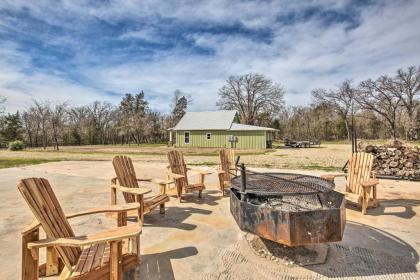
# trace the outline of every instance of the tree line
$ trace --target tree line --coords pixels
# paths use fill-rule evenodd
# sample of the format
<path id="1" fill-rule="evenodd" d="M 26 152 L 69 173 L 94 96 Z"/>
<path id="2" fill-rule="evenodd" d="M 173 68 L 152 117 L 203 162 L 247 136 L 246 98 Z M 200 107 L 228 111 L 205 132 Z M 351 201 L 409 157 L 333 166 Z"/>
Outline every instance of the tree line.
<path id="1" fill-rule="evenodd" d="M 376 79 L 367 79 L 356 85 L 349 79 L 345 80 L 339 85 L 331 89 L 319 88 L 311 91 L 311 104 L 307 106 L 284 106 L 283 98 L 286 90 L 279 84 L 275 84 L 265 76 L 258 74 L 248 74 L 236 77 L 230 77 L 219 91 L 219 98 L 218 105 L 220 109 L 236 109 L 239 113 L 239 120 L 246 124 L 267 126 L 279 129 L 279 136 L 283 138 L 333 140 L 350 139 L 353 129 L 360 138 L 372 139 L 385 138 L 403 138 L 407 140 L 418 140 L 420 136 L 420 66 L 411 66 L 406 69 L 400 69 L 393 75 L 383 75 Z"/>
<path id="2" fill-rule="evenodd" d="M 287 106 L 284 101 L 285 88 L 264 75 L 255 73 L 229 77 L 219 90 L 217 105 L 219 109 L 238 110 L 237 121 L 244 124 L 266 126 L 278 129 L 277 138 L 335 140 L 350 139 L 353 129 L 357 132 L 358 137 L 370 139 L 387 138 L 404 138 L 408 140 L 420 139 L 420 66 L 412 66 L 405 69 L 398 69 L 394 75 L 383 75 L 378 78 L 365 80 L 356 85 L 350 80 L 345 80 L 339 85 L 329 89 L 321 88 L 312 90 L 310 104 L 306 106 Z M 31 105 L 24 110 L 13 113 L 4 114 L 5 99 L 0 96 L 0 143 L 3 147 L 10 141 L 23 140 L 28 147 L 42 147 L 53 146 L 58 150 L 60 145 L 130 144 L 151 143 L 165 143 L 168 137 L 167 129 L 176 125 L 185 113 L 192 101 L 190 96 L 177 89 L 173 95 L 171 110 L 167 115 L 151 110 L 143 90 L 136 94 L 126 93 L 118 105 L 99 101 L 83 106 L 72 106 L 68 103 L 57 103 L 33 101 Z"/>
<path id="3" fill-rule="evenodd" d="M 107 102 L 96 101 L 84 106 L 70 106 L 67 102 L 61 103 L 41 102 L 34 100 L 28 108 L 20 112 L 6 114 L 0 117 L 0 143 L 5 147 L 10 141 L 23 140 L 28 147 L 44 147 L 53 146 L 57 151 L 61 145 L 127 144 L 154 143 L 162 143 L 166 141 L 167 135 L 166 129 L 175 125 L 184 114 L 188 105 L 192 101 L 190 97 L 176 89 L 174 96 L 171 113 L 167 116 L 155 111 L 150 108 L 143 91 L 136 94 L 126 93 L 117 106 Z"/>

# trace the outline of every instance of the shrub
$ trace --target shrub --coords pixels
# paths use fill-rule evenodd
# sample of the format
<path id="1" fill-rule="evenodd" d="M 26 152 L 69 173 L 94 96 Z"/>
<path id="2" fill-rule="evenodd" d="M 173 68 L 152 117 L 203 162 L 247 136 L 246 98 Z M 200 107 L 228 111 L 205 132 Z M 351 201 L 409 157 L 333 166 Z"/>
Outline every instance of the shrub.
<path id="1" fill-rule="evenodd" d="M 15 141 L 10 142 L 8 146 L 9 150 L 14 151 L 16 151 L 23 150 L 25 146 L 24 145 L 23 141 L 19 140 L 15 140 Z"/>

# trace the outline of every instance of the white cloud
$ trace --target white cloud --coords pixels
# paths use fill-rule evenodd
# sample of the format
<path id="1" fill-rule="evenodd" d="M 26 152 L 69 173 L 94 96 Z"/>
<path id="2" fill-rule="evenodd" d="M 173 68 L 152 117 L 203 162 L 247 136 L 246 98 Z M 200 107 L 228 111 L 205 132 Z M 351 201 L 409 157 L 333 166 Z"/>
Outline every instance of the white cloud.
<path id="1" fill-rule="evenodd" d="M 93 88 L 78 84 L 58 75 L 41 71 L 34 72 L 30 70 L 31 60 L 27 54 L 21 52 L 16 49 L 17 45 L 12 43 L 0 44 L 0 95 L 6 97 L 6 109 L 10 112 L 23 109 L 31 104 L 33 100 L 44 101 L 64 102 L 68 101 L 75 105 L 80 105 L 104 99 L 102 92 Z"/>
<path id="2" fill-rule="evenodd" d="M 64 1 L 63 5 L 52 5 L 48 1 L 24 2 L 7 2 L 8 8 L 18 10 L 24 6 L 28 8 L 31 14 L 51 24 L 82 32 L 84 28 L 89 28 L 89 23 L 98 18 L 110 23 L 129 18 L 135 22 L 147 19 L 151 21 L 149 25 L 124 30 L 115 40 L 141 39 L 153 43 L 165 42 L 165 35 L 154 26 L 164 19 L 172 19 L 176 22 L 204 24 L 241 24 L 256 33 L 260 30 L 271 30 L 273 37 L 260 39 L 248 35 L 204 32 L 190 33 L 184 30 L 178 31 L 196 47 L 208 49 L 212 55 L 194 53 L 180 45 L 175 45 L 173 49 L 157 51 L 146 59 L 119 60 L 116 54 L 109 57 L 98 57 L 95 50 L 82 42 L 77 42 L 67 35 L 57 38 L 50 38 L 56 46 L 67 44 L 78 50 L 74 59 L 75 69 L 88 82 L 81 84 L 61 75 L 38 71 L 34 73 L 26 70 L 31 68 L 31 56 L 18 50 L 18 46 L 11 44 L 2 45 L 0 52 L 0 90 L 7 95 L 11 108 L 18 108 L 32 98 L 67 100 L 80 104 L 103 98 L 103 92 L 110 91 L 123 94 L 144 89 L 153 109 L 168 111 L 173 91 L 179 88 L 194 97 L 193 109 L 215 109 L 217 91 L 228 76 L 250 72 L 264 73 L 287 88 L 286 102 L 290 104 L 301 105 L 310 103 L 310 90 L 319 87 L 331 87 L 348 78 L 358 81 L 384 74 L 391 74 L 400 67 L 420 63 L 420 53 L 417 48 L 420 44 L 420 1 L 383 1 L 376 5 L 361 7 L 357 19 L 359 25 L 351 30 L 348 22 L 326 24 L 323 17 L 298 18 L 295 22 L 278 21 L 278 18 L 308 7 L 318 7 L 324 10 L 346 12 L 348 1 L 217 1 L 204 2 L 199 1 L 110 1 L 109 5 L 92 5 L 85 1 Z"/>

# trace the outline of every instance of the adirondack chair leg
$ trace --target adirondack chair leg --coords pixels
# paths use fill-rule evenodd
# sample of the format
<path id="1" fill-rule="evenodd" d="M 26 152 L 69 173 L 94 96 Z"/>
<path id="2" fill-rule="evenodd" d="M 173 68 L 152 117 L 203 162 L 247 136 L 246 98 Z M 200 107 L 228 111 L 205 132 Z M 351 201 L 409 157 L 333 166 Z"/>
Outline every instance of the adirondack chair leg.
<path id="1" fill-rule="evenodd" d="M 160 186 L 160 194 L 166 194 L 166 188 L 167 184 L 165 183 L 161 183 Z M 160 214 L 164 214 L 165 212 L 165 203 L 161 203 L 163 204 L 160 204 Z"/>
<path id="2" fill-rule="evenodd" d="M 144 200 L 143 195 L 136 195 L 136 203 L 137 201 L 140 205 L 139 209 L 138 210 L 138 220 L 141 225 L 145 224 L 144 223 Z"/>
<path id="3" fill-rule="evenodd" d="M 365 187 L 363 188 L 362 205 L 362 214 L 365 215 L 368 207 L 369 203 L 371 188 L 372 187 Z"/>
<path id="4" fill-rule="evenodd" d="M 115 188 L 111 188 L 111 205 L 116 205 L 117 202 L 116 195 L 117 197 L 116 190 Z"/>
<path id="5" fill-rule="evenodd" d="M 121 280 L 122 278 L 122 262 L 121 258 L 122 254 L 122 250 L 121 241 L 114 241 L 110 243 L 110 280 Z"/>
<path id="6" fill-rule="evenodd" d="M 222 192 L 222 196 L 224 196 L 224 175 L 223 173 L 219 173 L 218 175 L 219 183 L 219 187 Z"/>
<path id="7" fill-rule="evenodd" d="M 379 205 L 377 198 L 377 186 L 375 186 L 377 185 L 373 186 L 373 201 L 374 207 L 380 206 Z"/>
<path id="8" fill-rule="evenodd" d="M 37 229 L 33 231 L 26 234 L 22 236 L 22 279 L 25 280 L 37 280 L 39 277 L 39 272 L 38 265 L 39 261 L 37 257 L 35 255 L 35 259 L 30 249 L 27 248 L 27 244 L 30 242 L 34 241 L 39 240 L 39 229 Z"/>
<path id="9" fill-rule="evenodd" d="M 55 275 L 59 273 L 59 263 L 60 263 L 59 259 L 58 254 L 54 247 L 47 247 L 47 252 L 46 271 L 46 276 L 50 276 Z"/>
<path id="10" fill-rule="evenodd" d="M 181 201 L 182 191 L 182 187 L 177 186 L 177 194 L 179 201 L 180 203 Z"/>

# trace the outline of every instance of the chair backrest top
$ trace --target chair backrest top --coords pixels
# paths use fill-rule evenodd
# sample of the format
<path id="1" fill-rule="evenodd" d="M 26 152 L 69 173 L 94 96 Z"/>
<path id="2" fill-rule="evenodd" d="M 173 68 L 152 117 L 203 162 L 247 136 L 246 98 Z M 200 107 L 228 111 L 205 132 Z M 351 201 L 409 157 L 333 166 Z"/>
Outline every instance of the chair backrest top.
<path id="1" fill-rule="evenodd" d="M 17 186 L 19 190 L 35 217 L 41 225 L 48 238 L 58 238 L 75 237 L 74 233 L 47 179 L 41 178 L 27 178 L 20 181 Z M 69 247 L 57 247 L 58 252 L 66 265 L 71 267 L 76 264 L 81 252 L 79 248 Z"/>
<path id="2" fill-rule="evenodd" d="M 351 193 L 360 194 L 363 190 L 360 184 L 362 181 L 366 181 L 370 179 L 374 158 L 375 157 L 371 154 L 363 152 L 359 152 L 357 153 L 353 153 L 350 157 L 348 165 L 348 171 L 347 184 L 346 191 Z"/>
<path id="3" fill-rule="evenodd" d="M 184 178 L 177 180 L 177 184 L 181 184 L 181 186 L 185 186 L 188 185 L 187 169 L 182 152 L 176 150 L 172 150 L 167 153 L 169 164 L 170 169 L 172 173 L 178 174 L 184 176 Z"/>
<path id="4" fill-rule="evenodd" d="M 126 156 L 123 156 L 115 156 L 112 161 L 119 185 L 130 188 L 137 188 L 139 187 L 136 175 L 132 161 L 130 157 Z M 135 202 L 135 196 L 127 193 L 123 193 L 126 202 L 128 203 Z"/>

